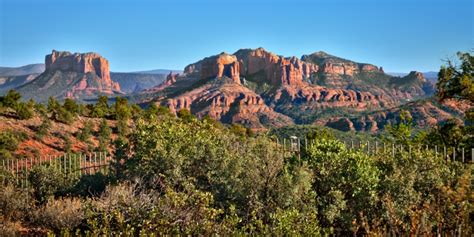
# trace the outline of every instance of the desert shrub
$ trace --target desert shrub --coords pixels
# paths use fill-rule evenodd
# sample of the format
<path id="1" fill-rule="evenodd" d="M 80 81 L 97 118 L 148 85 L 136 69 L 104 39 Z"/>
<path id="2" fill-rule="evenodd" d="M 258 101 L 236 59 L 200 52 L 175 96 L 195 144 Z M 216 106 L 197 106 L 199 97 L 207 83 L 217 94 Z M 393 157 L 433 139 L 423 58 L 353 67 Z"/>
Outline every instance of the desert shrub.
<path id="1" fill-rule="evenodd" d="M 178 119 L 179 117 L 182 121 L 186 122 L 190 122 L 196 119 L 194 115 L 192 114 L 190 110 L 186 109 L 182 109 L 177 112 Z"/>
<path id="2" fill-rule="evenodd" d="M 78 113 L 79 111 L 79 106 L 76 102 L 76 101 L 70 98 L 66 98 L 63 104 L 63 108 L 67 111 L 74 115 Z"/>
<path id="3" fill-rule="evenodd" d="M 0 160 L 14 159 L 13 153 L 17 150 L 19 143 L 23 141 L 29 136 L 26 133 L 18 131 L 11 131 L 7 130 L 5 131 L 1 131 L 0 134 Z"/>
<path id="4" fill-rule="evenodd" d="M 31 207 L 31 198 L 29 197 L 30 193 L 26 190 L 17 188 L 11 184 L 6 184 L 1 186 L 2 190 L 0 193 L 0 219 L 3 219 L 5 221 L 17 221 L 22 219 L 28 214 Z"/>
<path id="5" fill-rule="evenodd" d="M 1 132 L 0 133 L 0 149 L 10 151 L 14 151 L 17 149 L 20 142 L 18 135 L 11 131 L 3 131 Z"/>
<path id="6" fill-rule="evenodd" d="M 322 229 L 319 225 L 316 210 L 312 209 L 306 210 L 306 212 L 295 209 L 290 209 L 286 210 L 278 209 L 275 213 L 271 215 L 271 229 L 269 234 L 283 236 L 318 236 L 322 234 Z"/>
<path id="7" fill-rule="evenodd" d="M 83 127 L 79 132 L 77 135 L 77 137 L 80 141 L 87 142 L 91 138 L 93 130 L 93 123 L 89 120 L 88 120 L 83 123 Z"/>
<path id="8" fill-rule="evenodd" d="M 380 181 L 379 192 L 381 203 L 381 222 L 386 224 L 393 232 L 399 235 L 407 234 L 424 235 L 439 231 L 455 231 L 458 226 L 469 226 L 469 214 L 473 209 L 468 200 L 472 189 L 469 183 L 472 182 L 472 166 L 465 167 L 458 162 L 447 162 L 440 156 L 435 156 L 432 152 L 422 151 L 412 151 L 411 153 L 401 152 L 394 155 L 387 154 L 378 156 L 377 165 L 383 174 Z"/>
<path id="9" fill-rule="evenodd" d="M 28 179 L 30 183 L 33 190 L 33 195 L 38 202 L 43 203 L 47 201 L 50 197 L 59 196 L 65 194 L 74 184 L 74 180 L 72 180 L 67 177 L 61 172 L 54 167 L 44 166 L 36 166 L 32 168 L 29 174 Z"/>
<path id="10" fill-rule="evenodd" d="M 91 196 L 98 196 L 103 193 L 106 188 L 107 184 L 109 184 L 109 177 L 101 173 L 94 173 L 96 174 L 89 175 L 85 175 L 81 176 L 79 180 L 77 182 L 72 189 L 72 193 L 76 195 L 79 195 L 84 197 Z"/>
<path id="11" fill-rule="evenodd" d="M 57 112 L 57 116 L 56 119 L 59 123 L 60 122 L 67 124 L 71 124 L 74 122 L 75 116 L 75 115 L 66 109 L 62 107 L 60 107 Z"/>
<path id="12" fill-rule="evenodd" d="M 30 103 L 29 103 L 20 102 L 16 104 L 15 109 L 17 115 L 19 119 L 24 120 L 32 118 L 34 115 L 34 109 L 32 104 Z"/>
<path id="13" fill-rule="evenodd" d="M 243 222 L 248 221 L 252 215 L 267 224 L 271 214 L 279 207 L 283 209 L 311 203 L 311 183 L 312 175 L 306 166 L 301 166 L 289 160 L 285 162 L 285 158 L 279 151 L 279 147 L 265 137 L 243 138 L 234 134 L 227 129 L 215 126 L 207 120 L 195 120 L 184 122 L 179 122 L 175 119 L 170 118 L 160 121 L 139 121 L 130 137 L 129 147 L 132 151 L 129 155 L 125 155 L 126 165 L 125 176 L 130 179 L 140 177 L 153 188 L 164 189 L 180 190 L 189 185 L 195 186 L 198 190 L 211 193 L 217 206 L 228 208 L 233 205 L 237 208 L 236 212 L 243 218 Z"/>
<path id="14" fill-rule="evenodd" d="M 5 96 L 0 96 L 0 106 L 3 107 L 12 108 L 14 109 L 21 98 L 21 94 L 14 90 L 9 90 Z"/>
<path id="15" fill-rule="evenodd" d="M 89 231 L 92 235 L 96 235 L 125 233 L 127 235 L 147 235 L 152 233 L 162 235 L 172 235 L 176 234 L 195 235 L 207 235 L 218 232 L 220 229 L 217 221 L 218 215 L 221 211 L 211 207 L 212 201 L 212 195 L 188 188 L 187 191 L 179 192 L 168 190 L 161 194 L 153 190 L 143 189 L 139 184 L 120 184 L 116 186 L 109 186 L 100 198 L 93 200 L 90 204 L 88 212 L 87 223 L 90 227 Z"/>
<path id="16" fill-rule="evenodd" d="M 98 135 L 99 145 L 98 150 L 101 151 L 107 151 L 107 149 L 110 143 L 111 135 L 112 130 L 111 129 L 106 119 L 102 119 L 100 124 L 99 127 Z"/>
<path id="17" fill-rule="evenodd" d="M 83 205 L 81 200 L 76 198 L 63 198 L 55 199 L 51 198 L 44 205 L 40 207 L 34 212 L 33 217 L 32 223 L 37 226 L 49 229 L 56 233 L 60 233 L 62 231 L 70 231 L 77 227 L 81 224 L 85 217 Z"/>
<path id="18" fill-rule="evenodd" d="M 64 145 L 63 144 L 63 149 L 66 153 L 70 153 L 72 150 L 72 143 L 71 138 L 69 134 L 62 134 L 61 137 L 63 141 Z"/>
<path id="19" fill-rule="evenodd" d="M 107 96 L 99 96 L 97 103 L 92 107 L 91 112 L 91 116 L 94 117 L 100 118 L 104 118 L 110 115 L 110 109 L 108 104 L 108 100 Z"/>
<path id="20" fill-rule="evenodd" d="M 45 135 L 47 135 L 50 129 L 52 124 L 50 119 L 48 117 L 44 116 L 42 119 L 42 123 L 37 127 L 36 133 L 36 137 L 41 140 Z"/>

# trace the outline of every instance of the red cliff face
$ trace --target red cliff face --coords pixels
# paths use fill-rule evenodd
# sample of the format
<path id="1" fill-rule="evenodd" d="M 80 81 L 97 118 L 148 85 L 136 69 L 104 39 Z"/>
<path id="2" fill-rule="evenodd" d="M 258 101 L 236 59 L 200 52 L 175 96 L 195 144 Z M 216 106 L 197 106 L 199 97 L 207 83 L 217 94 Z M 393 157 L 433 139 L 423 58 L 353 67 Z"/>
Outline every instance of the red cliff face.
<path id="1" fill-rule="evenodd" d="M 277 127 L 292 124 L 293 120 L 284 115 L 277 113 L 271 108 L 266 105 L 263 98 L 254 92 L 243 86 L 237 83 L 222 81 L 218 83 L 207 84 L 168 100 L 157 102 L 168 106 L 172 112 L 176 112 L 182 109 L 187 109 L 199 117 L 207 115 L 217 120 L 228 123 L 240 123 L 257 130 L 266 128 L 264 126 L 275 126 Z"/>
<path id="2" fill-rule="evenodd" d="M 256 74 L 260 74 L 260 79 L 264 80 L 273 85 L 301 85 L 305 79 L 309 78 L 314 73 L 318 70 L 318 66 L 313 64 L 304 62 L 295 57 L 287 58 L 280 56 L 278 56 L 261 48 L 253 50 L 247 49 L 240 50 L 235 53 L 242 65 L 241 70 L 241 75 L 246 76 L 251 76 Z"/>
<path id="3" fill-rule="evenodd" d="M 113 91 L 120 91 L 120 85 L 117 83 L 112 81 L 110 77 L 109 62 L 97 53 L 87 53 L 81 54 L 77 53 L 63 52 L 53 50 L 52 53 L 46 56 L 45 61 L 46 71 L 49 72 L 59 71 L 66 72 L 71 72 L 85 74 L 91 73 L 100 79 L 91 84 L 86 77 L 83 78 L 67 92 L 67 97 L 74 97 L 75 94 L 81 91 L 95 91 L 107 94 L 113 94 Z"/>
<path id="4" fill-rule="evenodd" d="M 234 55 L 230 55 L 226 53 L 221 53 L 221 54 L 214 56 L 206 58 L 194 64 L 190 65 L 185 68 L 184 72 L 188 74 L 198 74 L 201 79 L 216 78 L 214 77 L 221 78 L 225 76 L 231 78 L 235 82 L 240 84 L 240 64 L 237 59 Z"/>
<path id="5" fill-rule="evenodd" d="M 301 85 L 303 81 L 309 77 L 318 70 L 318 66 L 313 64 L 304 62 L 295 57 L 287 58 L 278 56 L 261 48 L 253 50 L 247 49 L 237 51 L 232 55 L 224 53 L 214 56 L 206 58 L 196 63 L 187 66 L 184 70 L 185 74 L 198 76 L 202 79 L 225 76 L 230 78 L 235 82 L 240 83 L 241 77 L 246 78 L 252 77 L 257 75 L 258 80 L 263 80 L 273 85 Z"/>

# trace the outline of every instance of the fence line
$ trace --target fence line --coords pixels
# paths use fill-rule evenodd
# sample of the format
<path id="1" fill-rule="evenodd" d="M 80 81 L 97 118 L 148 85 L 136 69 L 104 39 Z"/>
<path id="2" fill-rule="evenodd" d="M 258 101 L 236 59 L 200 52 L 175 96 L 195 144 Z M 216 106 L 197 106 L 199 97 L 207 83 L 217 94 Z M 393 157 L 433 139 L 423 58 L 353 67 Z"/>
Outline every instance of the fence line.
<path id="1" fill-rule="evenodd" d="M 437 156 L 441 155 L 447 160 L 458 161 L 464 163 L 470 163 L 474 164 L 474 148 L 468 148 L 470 149 L 443 146 L 442 149 L 443 153 L 439 152 L 439 147 L 436 145 L 431 147 L 427 145 L 423 146 L 419 145 L 415 146 L 399 144 L 384 142 L 380 142 L 376 141 L 372 143 L 369 141 L 355 140 L 343 140 L 342 142 L 347 149 L 358 150 L 369 155 L 384 154 L 388 152 L 390 155 L 394 156 L 399 153 L 406 152 L 411 153 L 424 151 L 426 152 L 431 151 Z M 308 149 L 308 145 L 313 143 L 317 140 L 301 139 L 294 136 L 287 139 L 281 139 L 283 140 L 276 139 L 277 144 L 282 147 L 281 150 L 285 155 L 293 153 L 299 156 L 303 151 Z M 304 150 L 301 150 L 303 146 Z"/>
<path id="2" fill-rule="evenodd" d="M 53 156 L 51 155 L 47 155 L 35 157 L 31 157 L 24 159 L 12 159 L 2 160 L 1 168 L 14 178 L 17 185 L 24 187 L 28 187 L 29 185 L 28 177 L 33 168 L 41 165 L 54 168 L 55 170 L 64 175 L 65 178 L 79 178 L 84 175 L 91 175 L 97 173 L 106 173 L 111 160 L 113 159 L 105 152 L 92 152 L 94 153 L 82 154 L 66 154 Z M 2 178 L 0 175 L 0 182 L 3 182 Z"/>

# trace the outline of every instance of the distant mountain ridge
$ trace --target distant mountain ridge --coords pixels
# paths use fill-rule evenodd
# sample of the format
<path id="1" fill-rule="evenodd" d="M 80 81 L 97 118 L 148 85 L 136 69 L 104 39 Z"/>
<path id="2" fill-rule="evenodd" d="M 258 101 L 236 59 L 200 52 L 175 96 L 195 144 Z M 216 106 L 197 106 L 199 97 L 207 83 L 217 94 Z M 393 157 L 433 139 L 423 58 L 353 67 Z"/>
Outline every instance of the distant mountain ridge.
<path id="1" fill-rule="evenodd" d="M 434 71 L 429 71 L 427 72 L 422 72 L 425 78 L 431 82 L 434 83 L 436 83 L 438 78 L 438 72 Z M 408 73 L 392 72 L 391 72 L 386 73 L 393 76 L 397 76 L 402 77 L 408 75 Z"/>
<path id="2" fill-rule="evenodd" d="M 0 67 L 0 77 L 16 76 L 20 76 L 32 74 L 38 74 L 42 73 L 45 69 L 45 65 L 40 63 L 38 64 L 31 64 L 23 66 L 17 67 Z"/>

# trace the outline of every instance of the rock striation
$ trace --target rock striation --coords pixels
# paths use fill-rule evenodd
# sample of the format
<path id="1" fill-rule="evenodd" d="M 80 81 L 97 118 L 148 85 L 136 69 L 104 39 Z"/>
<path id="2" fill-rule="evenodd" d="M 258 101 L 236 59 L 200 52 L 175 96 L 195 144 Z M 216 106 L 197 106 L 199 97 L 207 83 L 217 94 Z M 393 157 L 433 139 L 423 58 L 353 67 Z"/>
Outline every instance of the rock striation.
<path id="1" fill-rule="evenodd" d="M 224 53 L 205 58 L 184 68 L 184 74 L 174 80 L 171 74 L 168 80 L 159 87 L 150 91 L 149 95 L 156 93 L 155 99 L 147 100 L 167 106 L 174 112 L 184 108 L 199 116 L 208 115 L 223 122 L 239 122 L 254 128 L 265 126 L 281 126 L 293 123 L 313 123 L 329 116 L 332 120 L 323 122 L 329 126 L 340 127 L 345 130 L 357 130 L 363 126 L 363 130 L 376 131 L 381 124 L 368 118 L 357 123 L 349 124 L 350 119 L 347 115 L 380 110 L 396 107 L 408 101 L 424 97 L 433 93 L 426 84 L 422 74 L 413 72 L 404 77 L 394 77 L 384 73 L 383 68 L 371 64 L 355 62 L 333 56 L 323 52 L 317 52 L 300 58 L 279 56 L 262 48 L 256 49 L 242 49 L 232 54 Z"/>

